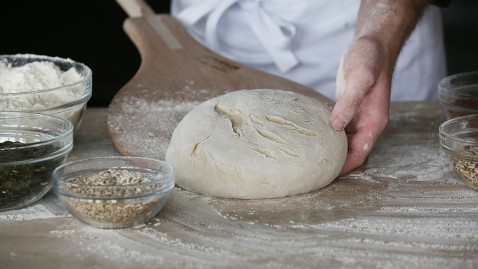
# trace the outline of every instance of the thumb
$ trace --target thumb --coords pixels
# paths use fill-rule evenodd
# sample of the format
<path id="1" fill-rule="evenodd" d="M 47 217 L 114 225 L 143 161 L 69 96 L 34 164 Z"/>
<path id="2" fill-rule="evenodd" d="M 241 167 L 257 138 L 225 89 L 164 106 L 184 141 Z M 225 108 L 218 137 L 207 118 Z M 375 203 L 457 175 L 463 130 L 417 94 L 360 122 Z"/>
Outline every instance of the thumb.
<path id="1" fill-rule="evenodd" d="M 343 68 L 344 64 L 344 60 L 346 52 L 347 51 L 344 51 L 341 56 L 340 62 L 336 78 L 336 92 L 335 94 L 336 100 L 339 100 L 345 90 L 346 84 L 344 72 Z"/>
<path id="2" fill-rule="evenodd" d="M 340 131 L 345 129 L 345 128 L 355 116 L 357 113 L 364 97 L 373 85 L 375 80 L 372 72 L 367 71 L 363 67 L 353 62 L 347 62 L 347 55 L 345 52 L 342 56 L 336 80 L 336 103 L 332 111 L 330 122 L 331 126 L 336 130 Z"/>

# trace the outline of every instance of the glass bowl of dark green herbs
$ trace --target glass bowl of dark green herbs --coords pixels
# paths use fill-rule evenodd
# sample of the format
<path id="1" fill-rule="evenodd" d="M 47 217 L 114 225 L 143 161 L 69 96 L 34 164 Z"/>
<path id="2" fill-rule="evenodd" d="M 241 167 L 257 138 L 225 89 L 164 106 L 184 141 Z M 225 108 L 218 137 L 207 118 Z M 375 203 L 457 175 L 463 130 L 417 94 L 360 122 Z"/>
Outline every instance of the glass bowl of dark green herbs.
<path id="1" fill-rule="evenodd" d="M 73 146 L 73 126 L 71 122 L 63 118 L 51 115 L 27 112 L 0 112 L 0 211 L 20 208 L 28 206 L 36 202 L 41 198 L 52 188 L 54 181 L 51 175 L 53 170 L 65 161 Z"/>

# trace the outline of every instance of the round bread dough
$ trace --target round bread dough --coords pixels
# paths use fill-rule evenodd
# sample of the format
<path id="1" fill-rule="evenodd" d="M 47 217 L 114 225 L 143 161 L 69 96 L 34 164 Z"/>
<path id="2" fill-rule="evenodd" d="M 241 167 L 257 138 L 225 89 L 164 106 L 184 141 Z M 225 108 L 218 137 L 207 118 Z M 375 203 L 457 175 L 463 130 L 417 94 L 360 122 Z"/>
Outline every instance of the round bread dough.
<path id="1" fill-rule="evenodd" d="M 333 130 L 329 125 L 330 110 L 316 99 L 288 91 L 268 89 L 234 91 L 209 100 L 196 107 L 183 118 L 174 130 L 166 155 L 166 161 L 174 166 L 176 173 L 176 182 L 182 188 L 203 194 L 220 197 L 248 199 L 273 198 L 314 191 L 331 183 L 338 175 L 345 161 L 347 150 L 346 133 Z"/>

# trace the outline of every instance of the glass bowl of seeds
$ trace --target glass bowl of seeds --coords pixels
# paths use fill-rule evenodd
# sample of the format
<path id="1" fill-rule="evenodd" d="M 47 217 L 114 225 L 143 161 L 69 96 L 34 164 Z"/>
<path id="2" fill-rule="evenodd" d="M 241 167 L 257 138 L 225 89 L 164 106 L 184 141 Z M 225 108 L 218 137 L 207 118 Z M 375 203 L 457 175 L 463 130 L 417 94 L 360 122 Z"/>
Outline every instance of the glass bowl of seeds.
<path id="1" fill-rule="evenodd" d="M 439 82 L 438 86 L 439 100 L 442 107 L 443 108 L 448 119 L 473 114 L 478 114 L 478 70 L 473 72 L 459 73 L 444 78 Z"/>
<path id="2" fill-rule="evenodd" d="M 146 222 L 157 214 L 165 204 L 175 184 L 174 171 L 172 166 L 162 161 L 147 158 L 120 156 L 113 156 L 109 157 L 102 157 L 73 161 L 60 166 L 53 171 L 53 177 L 56 181 L 55 190 L 60 200 L 71 214 L 81 221 L 98 228 L 128 228 Z"/>
<path id="3" fill-rule="evenodd" d="M 71 59 L 31 54 L 15 54 L 11 55 L 0 55 L 0 111 L 10 111 L 33 112 L 56 115 L 70 120 L 73 124 L 75 129 L 79 126 L 83 117 L 87 103 L 92 95 L 92 72 L 90 68 L 84 64 Z"/>
<path id="4" fill-rule="evenodd" d="M 441 124 L 439 130 L 440 143 L 447 155 L 452 165 L 454 170 L 464 184 L 475 190 L 478 190 L 478 114 L 463 116 L 451 119 Z"/>
<path id="5" fill-rule="evenodd" d="M 73 125 L 68 120 L 58 117 L 44 114 L 23 112 L 0 112 L 0 210 L 18 209 L 33 204 L 41 198 L 52 188 L 54 181 L 51 176 L 53 170 L 64 162 L 73 146 Z"/>

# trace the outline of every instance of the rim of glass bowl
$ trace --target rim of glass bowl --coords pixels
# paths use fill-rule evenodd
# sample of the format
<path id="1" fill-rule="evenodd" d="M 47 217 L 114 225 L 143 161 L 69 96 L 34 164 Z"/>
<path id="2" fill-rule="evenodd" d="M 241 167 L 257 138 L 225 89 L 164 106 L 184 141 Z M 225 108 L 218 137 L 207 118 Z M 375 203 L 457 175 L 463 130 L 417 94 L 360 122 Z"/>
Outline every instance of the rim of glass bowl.
<path id="1" fill-rule="evenodd" d="M 68 87 L 73 87 L 84 84 L 86 85 L 85 89 L 87 89 L 83 94 L 73 101 L 62 105 L 55 108 L 65 107 L 64 106 L 74 103 L 81 103 L 90 99 L 92 94 L 92 89 L 91 85 L 92 81 L 92 70 L 85 64 L 81 62 L 76 61 L 69 58 L 63 58 L 55 56 L 51 56 L 32 54 L 9 54 L 5 55 L 0 55 L 0 61 L 4 61 L 4 59 L 15 58 L 35 59 L 31 62 L 38 61 L 61 62 L 70 63 L 74 66 L 77 65 L 81 66 L 84 70 L 85 74 L 81 74 L 81 79 L 75 82 L 67 84 L 57 87 L 45 89 L 34 91 L 24 91 L 13 93 L 0 93 L 0 97 L 20 96 L 18 97 L 25 96 L 34 95 L 52 92 Z"/>
<path id="2" fill-rule="evenodd" d="M 67 143 L 62 147 L 46 155 L 41 158 L 30 159 L 19 161 L 12 162 L 0 163 L 0 167 L 1 166 L 19 165 L 29 163 L 38 162 L 58 157 L 72 150 L 73 146 L 73 135 L 74 127 L 72 123 L 68 120 L 62 117 L 54 115 L 42 113 L 28 112 L 10 111 L 6 111 L 0 112 L 0 118 L 29 118 L 42 117 L 49 118 L 57 120 L 63 124 L 65 124 L 66 130 L 57 135 L 55 135 L 50 139 L 43 140 L 38 142 L 28 143 L 24 145 L 12 147 L 5 147 L 1 150 L 10 150 L 30 148 L 51 144 L 53 142 L 57 141 L 66 140 Z M 37 130 L 43 130 L 40 128 L 34 128 Z"/>
<path id="3" fill-rule="evenodd" d="M 441 146 L 448 150 L 452 152 L 456 152 L 458 149 L 450 147 L 445 141 L 452 140 L 452 141 L 476 147 L 478 147 L 478 141 L 469 139 L 456 137 L 456 133 L 451 134 L 445 130 L 445 129 L 450 126 L 448 125 L 455 124 L 460 121 L 467 120 L 471 118 L 476 120 L 478 126 L 478 114 L 474 114 L 470 115 L 467 115 L 454 118 L 448 120 L 442 123 L 439 127 L 439 137 Z M 478 157 L 467 156 L 473 159 L 478 159 Z M 478 132 L 478 127 L 477 128 L 477 134 Z"/>
<path id="4" fill-rule="evenodd" d="M 467 72 L 454 74 L 446 77 L 439 81 L 438 86 L 439 92 L 444 94 L 448 94 L 452 96 L 464 97 L 472 99 L 478 99 L 478 95 L 472 95 L 453 91 L 454 88 L 463 86 L 465 86 L 460 84 L 453 87 L 447 87 L 448 84 L 452 81 L 460 77 L 475 77 L 474 81 L 475 82 L 473 83 L 478 85 L 478 71 L 470 71 L 472 72 Z M 441 101 L 445 101 L 447 100 L 443 100 Z"/>
<path id="5" fill-rule="evenodd" d="M 55 191 L 59 194 L 73 198 L 84 199 L 107 200 L 116 199 L 114 200 L 141 198 L 150 196 L 153 194 L 158 195 L 165 194 L 171 191 L 175 185 L 175 172 L 172 165 L 163 161 L 155 159 L 143 157 L 119 156 L 108 156 L 106 157 L 97 157 L 78 160 L 65 163 L 55 168 L 52 173 L 52 176 L 56 182 L 55 187 Z M 76 174 L 71 172 L 66 174 L 62 174 L 61 171 L 70 166 L 88 163 L 99 163 L 103 160 L 110 161 L 120 160 L 121 161 L 130 161 L 134 164 L 134 160 L 153 162 L 166 167 L 169 171 L 149 182 L 124 185 L 109 185 L 111 186 L 74 183 L 65 181 L 73 177 L 72 174 Z M 70 187 L 94 189 L 99 191 L 104 190 L 123 190 L 134 189 L 138 187 L 145 187 L 155 185 L 159 183 L 164 183 L 161 188 L 143 192 L 135 195 L 128 195 L 101 197 L 90 195 L 82 195 L 63 190 L 65 188 L 59 188 L 60 183 L 61 185 Z M 132 165 L 128 166 L 119 166 L 111 167 L 104 165 L 99 165 L 96 167 L 92 167 L 83 170 L 86 171 L 94 168 L 99 170 L 136 168 L 143 170 L 145 168 Z M 81 169 L 75 172 L 82 171 Z M 82 175 L 79 172 L 77 175 Z"/>

